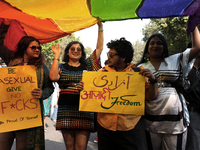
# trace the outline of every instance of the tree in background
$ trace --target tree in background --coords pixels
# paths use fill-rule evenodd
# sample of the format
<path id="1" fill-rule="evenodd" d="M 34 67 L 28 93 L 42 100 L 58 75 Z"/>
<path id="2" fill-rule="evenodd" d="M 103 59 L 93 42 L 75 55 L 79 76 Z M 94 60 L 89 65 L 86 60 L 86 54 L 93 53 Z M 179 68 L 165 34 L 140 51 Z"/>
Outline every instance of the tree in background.
<path id="1" fill-rule="evenodd" d="M 135 65 L 136 64 L 141 60 L 144 49 L 145 43 L 138 40 L 134 43 L 133 42 L 134 56 L 132 61 Z"/>
<path id="2" fill-rule="evenodd" d="M 155 33 L 159 33 L 163 34 L 166 39 L 168 44 L 169 54 L 170 55 L 181 52 L 187 48 L 187 45 L 189 41 L 191 38 L 191 36 L 187 36 L 186 32 L 187 24 L 188 17 L 177 17 L 173 18 L 169 18 L 155 19 L 151 19 L 150 23 L 143 28 L 142 31 L 144 36 L 143 41 L 146 42 L 151 35 Z"/>
<path id="3" fill-rule="evenodd" d="M 89 57 L 90 55 L 93 51 L 94 50 L 90 47 L 85 47 L 86 57 Z"/>
<path id="4" fill-rule="evenodd" d="M 60 43 L 58 42 L 62 40 L 63 39 L 59 39 L 45 44 L 40 45 L 42 46 L 42 53 L 44 54 L 45 58 L 45 63 L 50 69 L 53 61 L 54 55 L 54 54 L 51 49 L 51 47 L 56 43 Z"/>
<path id="5" fill-rule="evenodd" d="M 57 40 L 53 41 L 49 43 L 44 44 L 40 45 L 42 46 L 42 51 L 45 56 L 46 65 L 47 65 L 50 69 L 53 62 L 54 57 L 54 53 L 52 52 L 51 48 L 56 42 L 58 45 L 58 42 L 61 48 L 61 53 L 60 62 L 62 62 L 62 58 L 63 58 L 64 51 L 68 43 L 72 41 L 77 41 L 81 42 L 80 39 L 80 37 L 78 37 L 76 38 L 74 34 L 72 34 L 67 36 L 66 36 Z M 89 56 L 92 52 L 93 50 L 89 47 L 87 47 L 85 48 L 86 56 Z"/>

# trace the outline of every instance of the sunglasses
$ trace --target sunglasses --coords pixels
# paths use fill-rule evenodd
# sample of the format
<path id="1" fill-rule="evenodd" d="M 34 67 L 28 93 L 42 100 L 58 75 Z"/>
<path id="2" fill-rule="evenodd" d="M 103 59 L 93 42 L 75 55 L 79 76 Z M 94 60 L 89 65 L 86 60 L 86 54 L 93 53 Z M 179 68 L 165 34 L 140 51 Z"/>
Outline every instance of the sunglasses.
<path id="1" fill-rule="evenodd" d="M 108 52 L 107 55 L 108 57 L 112 58 L 116 55 L 120 55 L 119 54 Z"/>
<path id="2" fill-rule="evenodd" d="M 37 48 L 40 52 L 42 48 L 41 46 L 36 47 L 38 46 L 31 46 L 30 48 L 35 51 Z"/>
<path id="3" fill-rule="evenodd" d="M 79 52 L 83 51 L 82 50 L 82 49 L 78 47 L 79 48 L 71 47 L 70 50 L 74 52 L 75 50 L 75 49 Z"/>

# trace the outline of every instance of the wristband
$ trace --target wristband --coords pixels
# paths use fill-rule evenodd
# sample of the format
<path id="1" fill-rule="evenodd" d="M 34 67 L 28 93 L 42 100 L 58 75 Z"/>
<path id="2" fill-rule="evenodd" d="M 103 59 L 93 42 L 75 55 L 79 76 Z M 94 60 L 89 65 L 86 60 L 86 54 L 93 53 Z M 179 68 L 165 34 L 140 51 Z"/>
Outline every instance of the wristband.
<path id="1" fill-rule="evenodd" d="M 59 60 L 57 61 L 61 60 L 58 58 L 54 58 L 54 60 Z"/>
<path id="2" fill-rule="evenodd" d="M 99 31 L 99 32 L 103 32 L 103 29 L 102 29 L 100 30 Z"/>

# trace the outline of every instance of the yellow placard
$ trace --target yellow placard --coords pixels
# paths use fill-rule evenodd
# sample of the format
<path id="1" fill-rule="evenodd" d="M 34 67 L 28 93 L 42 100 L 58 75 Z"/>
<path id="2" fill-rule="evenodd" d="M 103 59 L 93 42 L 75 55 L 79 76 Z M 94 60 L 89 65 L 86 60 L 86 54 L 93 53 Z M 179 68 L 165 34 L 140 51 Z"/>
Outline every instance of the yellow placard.
<path id="1" fill-rule="evenodd" d="M 0 103 L 0 133 L 3 132 L 13 131 L 23 129 L 30 128 L 38 126 L 42 126 L 41 115 L 40 103 L 38 99 L 34 98 L 31 94 L 31 91 L 35 88 L 37 88 L 37 84 L 36 69 L 34 66 L 28 66 L 20 66 L 10 67 L 0 68 L 1 75 L 0 78 L 0 90 L 1 94 Z"/>
<path id="2" fill-rule="evenodd" d="M 79 110 L 82 111 L 100 112 L 109 113 L 127 114 L 144 115 L 145 99 L 145 78 L 137 73 L 139 72 L 94 72 L 90 71 L 92 72 L 84 72 L 83 75 L 84 89 L 80 94 L 80 101 Z"/>

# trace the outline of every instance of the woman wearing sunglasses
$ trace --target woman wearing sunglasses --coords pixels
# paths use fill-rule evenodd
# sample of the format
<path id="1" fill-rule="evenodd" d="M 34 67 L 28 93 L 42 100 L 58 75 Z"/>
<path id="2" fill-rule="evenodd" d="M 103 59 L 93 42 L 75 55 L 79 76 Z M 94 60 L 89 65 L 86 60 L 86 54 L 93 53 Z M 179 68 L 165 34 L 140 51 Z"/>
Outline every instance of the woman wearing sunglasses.
<path id="1" fill-rule="evenodd" d="M 49 71 L 48 67 L 44 64 L 44 57 L 41 52 L 41 48 L 40 43 L 38 40 L 33 37 L 29 36 L 26 36 L 21 39 L 18 44 L 17 50 L 15 53 L 7 48 L 3 43 L 5 35 L 6 34 L 9 27 L 10 22 L 3 21 L 5 22 L 1 24 L 0 29 L 0 57 L 7 61 L 6 62 L 8 66 L 15 66 L 33 65 L 37 68 L 36 69 L 38 88 L 33 89 L 31 92 L 32 96 L 40 100 L 41 109 L 43 108 L 42 105 L 42 100 L 46 99 L 47 98 L 52 94 L 54 89 L 52 83 L 49 78 Z M 0 144 L 1 150 L 10 150 L 12 146 L 14 140 L 16 137 L 16 148 L 17 150 L 34 149 L 43 150 L 45 145 L 44 144 L 44 126 L 42 125 L 43 126 L 33 128 L 15 131 L 0 133 Z M 41 110 L 41 114 L 43 117 L 43 110 Z M 11 57 L 9 56 L 14 55 Z M 9 61 L 9 65 L 8 64 Z"/>
<path id="2" fill-rule="evenodd" d="M 58 102 L 58 109 L 56 127 L 57 130 L 61 130 L 66 147 L 67 150 L 85 150 L 87 146 L 88 141 L 90 134 L 90 132 L 94 132 L 94 113 L 90 112 L 79 112 L 79 98 L 80 94 L 79 83 L 82 79 L 82 75 L 84 70 L 95 71 L 100 69 L 100 55 L 102 51 L 103 47 L 103 36 L 102 23 L 98 20 L 98 39 L 96 49 L 90 56 L 90 57 L 86 59 L 86 54 L 84 50 L 84 46 L 80 42 L 76 41 L 70 42 L 65 49 L 65 52 L 63 60 L 66 64 L 59 64 L 59 60 L 61 52 L 60 46 L 53 45 L 52 50 L 54 52 L 55 56 L 50 72 L 49 76 L 52 81 L 58 82 L 59 86 L 61 90 L 60 95 Z"/>

